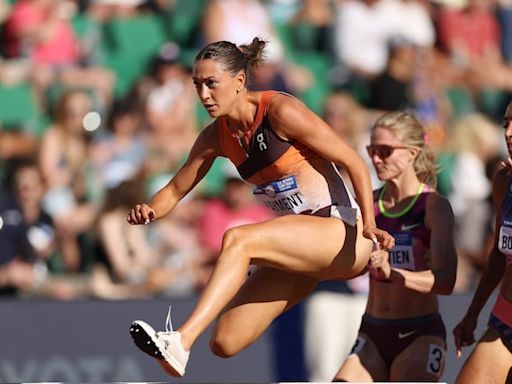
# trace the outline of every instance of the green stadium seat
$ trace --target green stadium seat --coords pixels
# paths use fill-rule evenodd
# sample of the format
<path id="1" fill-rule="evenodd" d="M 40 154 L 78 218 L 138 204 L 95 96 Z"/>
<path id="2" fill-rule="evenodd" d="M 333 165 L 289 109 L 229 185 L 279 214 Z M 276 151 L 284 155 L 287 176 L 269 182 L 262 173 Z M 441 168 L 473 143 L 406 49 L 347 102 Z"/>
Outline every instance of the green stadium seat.
<path id="1" fill-rule="evenodd" d="M 15 86 L 8 86 L 0 85 L 0 117 L 1 129 L 20 129 L 38 136 L 43 128 L 43 120 L 38 107 L 31 85 L 27 83 L 23 83 Z"/>
<path id="2" fill-rule="evenodd" d="M 325 99 L 330 90 L 329 79 L 329 70 L 332 64 L 330 58 L 325 54 L 312 50 L 307 50 L 299 49 L 296 44 L 294 39 L 292 26 L 287 23 L 275 23 L 274 26 L 280 40 L 285 48 L 287 60 L 295 64 L 307 68 L 312 74 L 314 78 L 312 86 L 301 94 L 298 95 L 307 106 L 317 113 L 321 113 Z M 310 30 L 306 31 L 304 29 L 303 32 L 313 32 Z"/>
<path id="3" fill-rule="evenodd" d="M 175 0 L 174 5 L 164 17 L 165 27 L 168 33 L 169 38 L 183 48 L 195 48 L 199 34 L 204 13 L 207 6 L 207 0 L 196 0 L 192 1 L 188 0 Z"/>
<path id="4" fill-rule="evenodd" d="M 152 15 L 142 15 L 133 18 L 125 19 L 116 19 L 109 22 L 105 25 L 104 37 L 105 44 L 104 48 L 106 57 L 106 65 L 116 73 L 117 77 L 115 89 L 115 96 L 120 97 L 125 96 L 140 77 L 147 72 L 150 61 L 155 55 L 160 47 L 167 39 L 161 20 L 157 17 Z"/>

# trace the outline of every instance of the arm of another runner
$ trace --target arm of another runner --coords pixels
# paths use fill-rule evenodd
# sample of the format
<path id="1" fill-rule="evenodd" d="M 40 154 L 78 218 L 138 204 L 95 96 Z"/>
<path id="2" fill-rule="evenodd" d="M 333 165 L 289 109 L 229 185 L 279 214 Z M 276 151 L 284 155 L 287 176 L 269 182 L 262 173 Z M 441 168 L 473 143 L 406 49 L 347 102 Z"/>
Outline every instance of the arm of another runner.
<path id="1" fill-rule="evenodd" d="M 213 123 L 202 131 L 194 144 L 187 160 L 170 181 L 152 197 L 149 203 L 136 204 L 129 213 L 127 221 L 131 224 L 146 224 L 164 216 L 168 214 L 187 193 L 194 188 L 197 183 L 202 180 L 211 167 L 216 157 L 220 155 L 220 148 L 218 140 L 216 127 Z"/>
<path id="2" fill-rule="evenodd" d="M 509 169 L 500 169 L 495 176 L 493 183 L 493 201 L 496 214 L 494 242 L 490 253 L 488 262 L 481 276 L 479 283 L 472 300 L 463 319 L 457 325 L 453 331 L 455 341 L 457 358 L 461 356 L 461 347 L 471 345 L 474 341 L 474 329 L 476 328 L 478 317 L 483 307 L 491 294 L 501 281 L 503 277 L 506 267 L 506 257 L 498 250 L 499 232 L 498 230 L 501 225 L 501 219 L 500 208 L 505 195 L 509 180 Z"/>
<path id="3" fill-rule="evenodd" d="M 390 234 L 376 227 L 373 209 L 373 195 L 368 166 L 361 156 L 338 136 L 336 132 L 319 117 L 298 100 L 289 96 L 278 94 L 273 97 L 269 107 L 269 118 L 277 134 L 286 139 L 295 139 L 301 142 L 328 160 L 345 168 L 353 184 L 357 200 L 362 212 L 364 235 L 371 240 L 376 239 L 386 250 L 394 247 L 394 239 Z"/>

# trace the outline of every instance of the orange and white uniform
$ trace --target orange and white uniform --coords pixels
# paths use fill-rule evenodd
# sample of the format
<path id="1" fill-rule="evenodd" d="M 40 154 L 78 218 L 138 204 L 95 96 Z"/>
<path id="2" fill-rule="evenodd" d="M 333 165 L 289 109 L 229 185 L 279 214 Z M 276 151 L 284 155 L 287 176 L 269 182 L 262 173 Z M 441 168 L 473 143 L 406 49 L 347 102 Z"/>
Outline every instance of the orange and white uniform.
<path id="1" fill-rule="evenodd" d="M 242 178 L 256 186 L 254 195 L 278 215 L 295 214 L 308 214 L 329 217 L 336 217 L 353 226 L 356 224 L 359 208 L 346 186 L 340 174 L 333 163 L 325 159 L 308 147 L 296 140 L 287 141 L 277 136 L 271 125 L 267 115 L 270 99 L 277 91 L 262 92 L 254 123 L 244 138 L 240 139 L 229 129 L 228 122 L 224 117 L 218 118 L 216 122 L 222 154 L 233 162 Z"/>

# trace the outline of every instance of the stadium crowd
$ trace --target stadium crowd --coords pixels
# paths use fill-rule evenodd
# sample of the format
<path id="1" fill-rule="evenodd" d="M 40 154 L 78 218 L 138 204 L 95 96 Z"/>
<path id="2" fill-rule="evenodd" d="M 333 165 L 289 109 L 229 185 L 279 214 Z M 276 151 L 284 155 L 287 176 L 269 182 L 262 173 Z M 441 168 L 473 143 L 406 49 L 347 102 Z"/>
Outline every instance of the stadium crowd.
<path id="1" fill-rule="evenodd" d="M 412 109 L 427 127 L 430 145 L 435 149 L 439 168 L 438 189 L 453 205 L 456 223 L 456 245 L 459 257 L 456 292 L 472 290 L 485 263 L 493 231 L 490 177 L 507 152 L 501 145 L 501 119 L 512 92 L 512 2 L 508 0 L 113 0 L 0 0 L 0 250 L 0 292 L 7 296 L 70 299 L 92 297 L 110 299 L 187 295 L 203 289 L 220 248 L 222 235 L 227 228 L 268 218 L 273 214 L 253 200 L 251 190 L 227 162 L 219 161 L 191 198 L 186 199 L 173 214 L 152 225 L 132 227 L 126 223 L 126 212 L 136 202 L 146 199 L 166 183 L 185 158 L 200 129 L 209 123 L 209 116 L 197 100 L 190 73 L 195 54 L 204 44 L 221 39 L 243 44 L 258 36 L 270 41 L 266 62 L 258 67 L 251 81 L 252 90 L 275 89 L 293 94 L 321 116 L 370 163 L 364 147 L 369 143 L 370 126 L 385 111 Z M 373 176 L 374 188 L 380 184 Z"/>

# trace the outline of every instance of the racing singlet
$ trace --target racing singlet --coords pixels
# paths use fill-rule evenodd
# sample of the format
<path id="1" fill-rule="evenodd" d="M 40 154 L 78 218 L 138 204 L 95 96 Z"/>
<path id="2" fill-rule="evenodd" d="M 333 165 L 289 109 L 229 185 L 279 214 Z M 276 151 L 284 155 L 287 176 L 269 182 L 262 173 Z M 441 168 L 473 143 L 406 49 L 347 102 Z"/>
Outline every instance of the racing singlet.
<path id="1" fill-rule="evenodd" d="M 347 189 L 341 176 L 333 163 L 325 159 L 308 147 L 295 140 L 287 141 L 277 136 L 270 124 L 267 114 L 270 100 L 276 91 L 262 92 L 254 123 L 246 136 L 240 139 L 230 131 L 227 120 L 221 116 L 216 122 L 222 154 L 231 160 L 244 180 L 256 186 L 253 192 L 257 198 L 278 215 L 297 214 L 307 214 L 337 217 L 351 225 L 355 225 L 359 207 Z"/>
<path id="2" fill-rule="evenodd" d="M 393 214 L 386 212 L 379 203 L 383 193 L 383 188 L 374 192 L 374 209 L 377 227 L 387 231 L 392 234 L 395 239 L 395 245 L 389 252 L 389 262 L 391 267 L 404 269 L 414 271 L 425 270 L 431 268 L 430 251 L 430 230 L 425 227 L 425 210 L 427 197 L 431 190 L 428 186 L 422 184 L 416 195 L 411 202 L 412 203 L 401 212 Z"/>
<path id="3" fill-rule="evenodd" d="M 508 185 L 506 194 L 501 205 L 500 211 L 501 215 L 501 224 L 499 229 L 498 248 L 500 252 L 507 256 L 507 265 L 512 265 L 512 180 Z"/>

